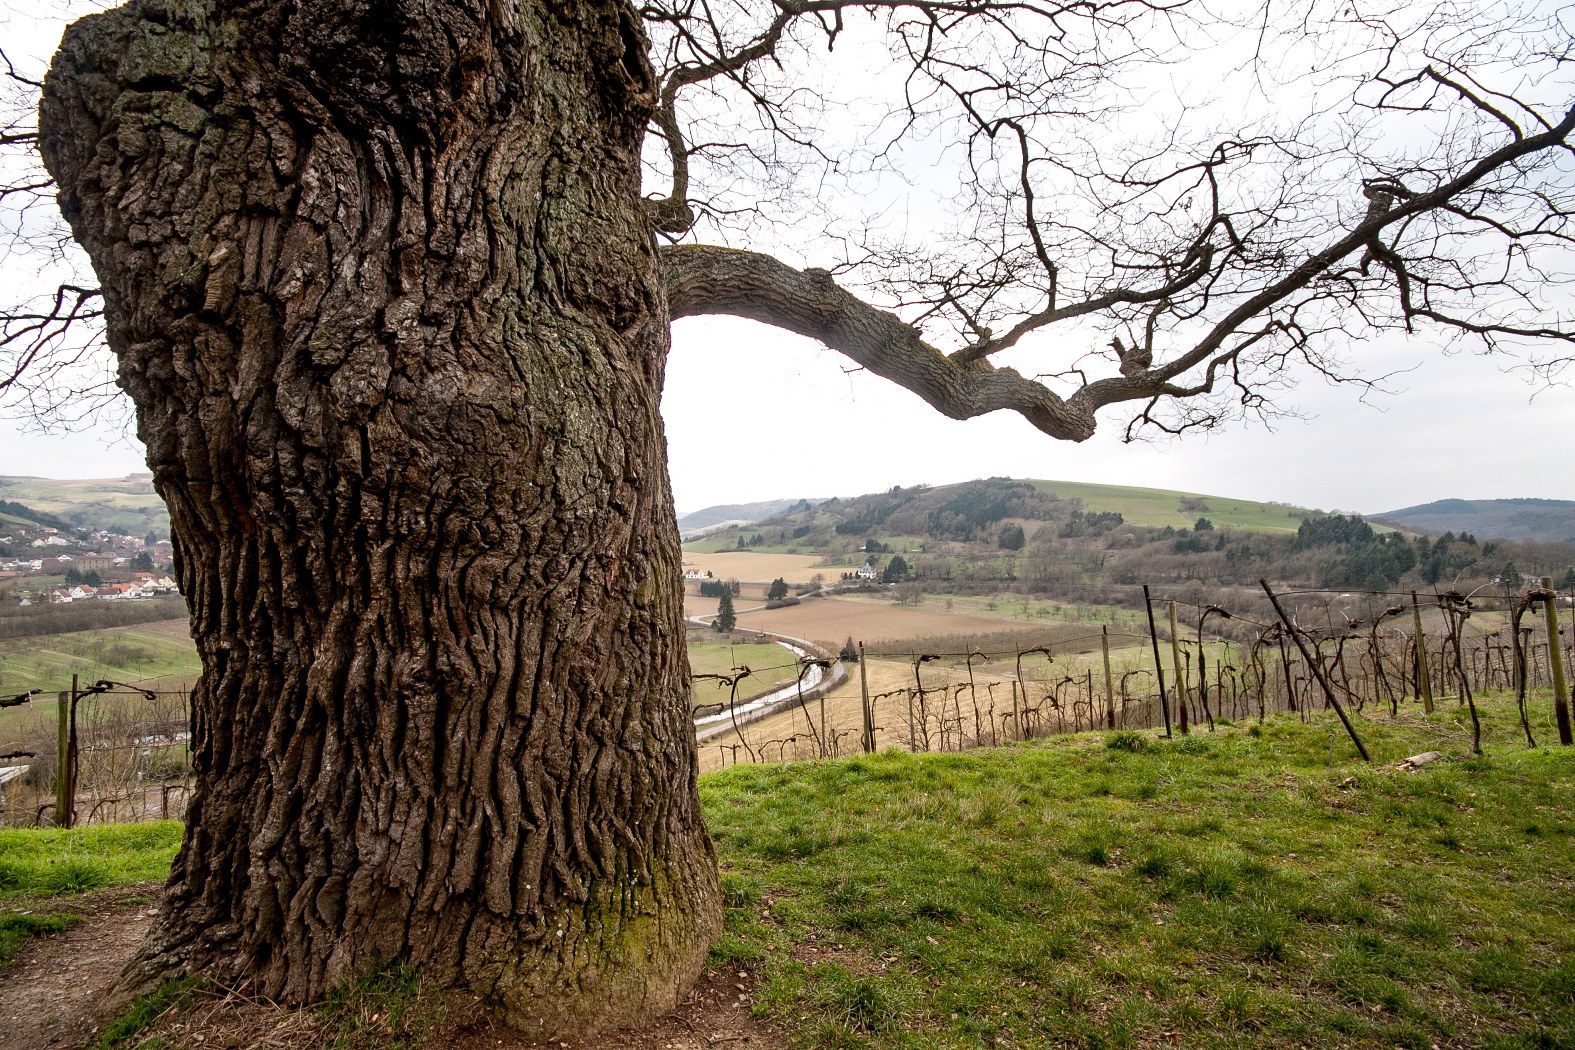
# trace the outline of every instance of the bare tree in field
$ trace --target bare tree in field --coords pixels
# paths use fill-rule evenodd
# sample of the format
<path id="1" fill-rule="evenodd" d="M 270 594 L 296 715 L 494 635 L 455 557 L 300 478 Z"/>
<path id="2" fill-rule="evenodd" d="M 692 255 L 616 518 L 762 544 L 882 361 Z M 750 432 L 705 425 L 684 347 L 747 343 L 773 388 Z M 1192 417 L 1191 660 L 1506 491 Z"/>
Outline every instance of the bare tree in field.
<path id="1" fill-rule="evenodd" d="M 1571 34 L 1557 12 L 1483 5 L 1479 25 L 1457 11 L 1314 1 L 1222 19 L 1186 0 L 875 2 L 728 0 L 138 0 L 72 26 L 43 84 L 39 128 L 13 122 L 4 144 L 41 151 L 51 177 L 12 165 L 4 203 L 57 199 L 92 267 L 3 318 L 0 385 L 39 406 L 83 383 L 81 322 L 100 319 L 171 522 L 204 675 L 194 697 L 196 791 L 165 906 L 124 988 L 185 971 L 302 1002 L 384 960 L 405 960 L 432 982 L 474 988 L 512 1022 L 546 1033 L 626 1021 L 671 1004 L 702 965 L 722 916 L 713 853 L 698 814 L 676 539 L 657 404 L 673 318 L 732 313 L 811 336 L 959 419 L 1008 408 L 1056 439 L 1085 440 L 1104 411 L 1128 428 L 1181 431 L 1271 409 L 1271 396 L 1299 372 L 1358 378 L 1352 343 L 1390 329 L 1510 351 L 1550 373 L 1569 359 Z M 70 262 L 44 223 L 12 227 Z M 38 79 L 7 64 L 18 94 Z"/>

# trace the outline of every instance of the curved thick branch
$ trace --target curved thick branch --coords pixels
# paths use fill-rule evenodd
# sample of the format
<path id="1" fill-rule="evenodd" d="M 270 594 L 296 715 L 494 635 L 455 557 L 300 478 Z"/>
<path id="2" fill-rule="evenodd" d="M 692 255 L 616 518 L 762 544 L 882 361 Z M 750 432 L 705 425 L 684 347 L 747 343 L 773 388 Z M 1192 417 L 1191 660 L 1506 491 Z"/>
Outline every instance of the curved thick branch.
<path id="1" fill-rule="evenodd" d="M 1038 429 L 1055 438 L 1082 442 L 1094 433 L 1093 413 L 1073 411 L 1055 392 L 1009 368 L 998 368 L 985 361 L 959 363 L 926 343 L 912 326 L 840 288 L 825 270 L 796 270 L 768 255 L 706 245 L 683 245 L 662 249 L 671 318 L 719 313 L 749 318 L 812 338 L 843 354 L 870 371 L 912 391 L 949 418 L 966 419 L 999 410 L 1016 411 Z"/>

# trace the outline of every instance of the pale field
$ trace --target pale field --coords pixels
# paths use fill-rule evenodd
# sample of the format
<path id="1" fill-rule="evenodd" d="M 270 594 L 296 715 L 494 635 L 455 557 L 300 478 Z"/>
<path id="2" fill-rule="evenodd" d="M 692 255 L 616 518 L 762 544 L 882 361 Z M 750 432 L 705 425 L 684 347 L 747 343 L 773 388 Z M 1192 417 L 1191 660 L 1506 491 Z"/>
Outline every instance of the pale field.
<path id="1" fill-rule="evenodd" d="M 817 757 L 816 732 L 819 727 L 820 701 L 809 700 L 802 711 L 794 704 L 763 720 L 743 727 L 743 738 L 762 760 L 808 759 Z M 838 754 L 845 755 L 860 751 L 861 694 L 859 665 L 847 665 L 848 678 L 825 697 L 826 721 Z M 897 747 L 907 749 L 906 698 L 900 695 L 876 701 L 876 748 Z M 903 662 L 870 659 L 865 666 L 871 697 L 913 685 L 913 667 Z M 699 744 L 700 770 L 704 772 L 733 764 L 733 748 L 740 743 L 737 735 L 730 731 Z M 937 675 L 925 680 L 928 689 L 944 680 Z M 742 747 L 737 752 L 740 762 L 750 760 Z"/>
<path id="2" fill-rule="evenodd" d="M 140 630 L 152 632 L 175 638 L 185 639 L 190 638 L 190 622 L 184 618 L 168 619 L 139 625 Z"/>
<path id="3" fill-rule="evenodd" d="M 837 650 L 849 636 L 867 643 L 941 634 L 975 634 L 1001 631 L 1015 626 L 1009 618 L 945 611 L 939 602 L 927 602 L 918 606 L 901 606 L 889 601 L 872 601 L 841 597 L 804 599 L 799 605 L 776 609 L 739 610 L 738 626 L 810 639 Z M 1048 638 L 1051 626 L 1046 625 Z"/>
<path id="4" fill-rule="evenodd" d="M 703 571 L 708 570 L 720 579 L 736 579 L 743 583 L 768 583 L 780 577 L 790 584 L 808 583 L 815 574 L 821 574 L 829 581 L 836 581 L 842 572 L 855 570 L 858 563 L 830 567 L 820 564 L 825 559 L 819 555 L 796 555 L 772 553 L 724 552 L 710 554 L 685 552 L 682 559 L 683 569 L 697 568 Z"/>

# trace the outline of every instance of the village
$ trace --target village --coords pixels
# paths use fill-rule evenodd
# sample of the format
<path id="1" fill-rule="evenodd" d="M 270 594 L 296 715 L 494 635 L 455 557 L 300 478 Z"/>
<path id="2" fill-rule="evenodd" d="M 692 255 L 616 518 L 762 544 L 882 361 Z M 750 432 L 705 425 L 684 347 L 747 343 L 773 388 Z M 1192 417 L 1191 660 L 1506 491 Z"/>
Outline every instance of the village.
<path id="1" fill-rule="evenodd" d="M 137 601 L 177 594 L 177 584 L 168 573 L 173 553 L 169 541 L 150 534 L 145 539 L 103 530 L 75 530 L 27 522 L 7 515 L 0 525 L 0 603 L 24 606 L 91 601 Z"/>

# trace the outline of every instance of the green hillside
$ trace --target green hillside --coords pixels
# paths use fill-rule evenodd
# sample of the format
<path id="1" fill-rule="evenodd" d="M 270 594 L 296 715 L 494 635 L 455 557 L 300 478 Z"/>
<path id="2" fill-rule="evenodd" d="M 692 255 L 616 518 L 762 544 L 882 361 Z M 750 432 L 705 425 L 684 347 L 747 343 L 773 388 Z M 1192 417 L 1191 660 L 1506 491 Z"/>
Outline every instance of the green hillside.
<path id="1" fill-rule="evenodd" d="M 1190 527 L 1200 515 L 1206 515 L 1216 527 L 1230 527 L 1262 532 L 1294 533 L 1309 510 L 1278 503 L 1265 503 L 1178 491 L 1074 482 L 1034 480 L 1034 485 L 1063 499 L 1080 499 L 1088 512 L 1119 512 L 1127 522 L 1133 525 Z"/>
<path id="2" fill-rule="evenodd" d="M 1480 500 L 1449 499 L 1369 516 L 1372 520 L 1387 523 L 1403 529 L 1433 533 L 1468 532 L 1481 539 L 1506 539 L 1551 542 L 1575 542 L 1575 501 L 1527 498 Z"/>
<path id="3" fill-rule="evenodd" d="M 1113 528 L 1192 530 L 1205 517 L 1206 527 L 1280 537 L 1294 536 L 1304 520 L 1322 512 L 1288 506 L 1177 491 L 1060 481 L 991 478 L 949 485 L 897 487 L 885 492 L 827 500 L 811 506 L 802 501 L 775 517 L 715 534 L 687 545 L 693 551 L 736 549 L 742 536 L 746 547 L 783 547 L 826 551 L 850 549 L 868 537 L 894 538 L 905 543 L 994 541 L 1001 526 L 1011 522 L 1021 527 L 1030 541 L 1046 527 L 1070 539 Z"/>
<path id="4" fill-rule="evenodd" d="M 169 533 L 169 518 L 166 508 L 154 489 L 150 474 L 136 474 L 117 479 L 60 480 L 20 476 L 0 476 L 0 499 L 23 504 L 31 509 L 53 515 L 76 527 L 107 530 L 140 537 L 150 532 L 166 538 Z"/>
<path id="5" fill-rule="evenodd" d="M 193 641 L 155 629 L 127 627 L 0 640 L 0 692 L 19 692 L 34 688 L 42 689 L 47 697 L 70 688 L 72 674 L 77 674 L 84 683 L 102 678 L 138 684 L 173 678 L 182 679 L 195 678 L 202 669 Z"/>

